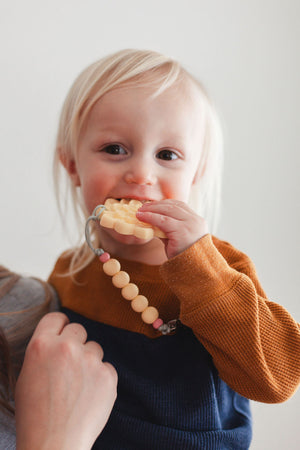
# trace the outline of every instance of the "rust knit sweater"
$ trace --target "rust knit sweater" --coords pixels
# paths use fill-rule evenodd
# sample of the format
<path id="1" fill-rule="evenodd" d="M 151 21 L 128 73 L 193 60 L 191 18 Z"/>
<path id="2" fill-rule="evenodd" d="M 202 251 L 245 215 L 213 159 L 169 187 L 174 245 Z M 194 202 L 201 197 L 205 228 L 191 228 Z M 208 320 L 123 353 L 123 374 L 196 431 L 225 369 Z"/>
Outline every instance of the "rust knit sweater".
<path id="1" fill-rule="evenodd" d="M 140 292 L 149 299 L 149 304 L 156 307 L 165 322 L 179 317 L 182 323 L 192 329 L 193 333 L 211 355 L 220 377 L 224 381 L 236 392 L 247 398 L 268 403 L 282 402 L 289 398 L 298 387 L 300 379 L 300 326 L 282 306 L 268 300 L 259 283 L 253 264 L 247 256 L 229 244 L 210 235 L 206 235 L 184 252 L 160 266 L 152 266 L 119 259 L 122 269 L 130 273 L 131 281 L 139 286 Z M 150 326 L 143 323 L 139 314 L 132 310 L 129 303 L 121 297 L 120 290 L 113 286 L 109 277 L 103 273 L 102 266 L 96 257 L 89 265 L 75 276 L 76 283 L 68 276 L 60 276 L 68 271 L 70 258 L 62 255 L 58 260 L 49 280 L 58 292 L 62 305 L 90 319 L 116 327 L 143 334 L 151 338 L 161 335 Z"/>

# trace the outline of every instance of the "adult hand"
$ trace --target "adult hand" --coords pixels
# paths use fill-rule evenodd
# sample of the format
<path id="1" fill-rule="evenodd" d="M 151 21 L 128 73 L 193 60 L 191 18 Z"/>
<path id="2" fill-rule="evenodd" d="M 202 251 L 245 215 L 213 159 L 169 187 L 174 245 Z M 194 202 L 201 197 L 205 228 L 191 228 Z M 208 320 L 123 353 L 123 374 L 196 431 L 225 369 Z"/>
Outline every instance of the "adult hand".
<path id="1" fill-rule="evenodd" d="M 117 374 L 112 365 L 102 361 L 103 351 L 100 345 L 92 341 L 86 343 L 87 335 L 86 330 L 79 324 L 70 322 L 64 314 L 56 312 L 45 315 L 39 323 L 27 348 L 23 366 L 17 382 L 15 399 L 16 413 L 17 450 L 66 450 L 80 450 L 90 449 L 107 422 L 109 416 L 116 398 Z"/>

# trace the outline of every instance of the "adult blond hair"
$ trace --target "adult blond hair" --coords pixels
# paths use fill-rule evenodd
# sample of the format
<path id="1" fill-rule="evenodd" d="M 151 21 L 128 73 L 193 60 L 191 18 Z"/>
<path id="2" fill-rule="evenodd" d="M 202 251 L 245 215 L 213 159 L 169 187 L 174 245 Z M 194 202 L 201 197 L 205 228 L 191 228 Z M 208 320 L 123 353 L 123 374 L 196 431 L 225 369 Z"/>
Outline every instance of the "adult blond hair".
<path id="1" fill-rule="evenodd" d="M 85 221 L 89 215 L 82 200 L 80 189 L 73 184 L 68 176 L 63 191 L 61 180 L 61 160 L 66 168 L 70 166 L 72 160 L 76 165 L 78 143 L 80 134 L 94 105 L 104 94 L 115 89 L 126 86 L 145 86 L 154 88 L 154 97 L 158 95 L 176 83 L 189 80 L 196 85 L 199 90 L 203 113 L 203 117 L 199 126 L 204 127 L 204 142 L 203 147 L 198 149 L 201 153 L 199 171 L 202 174 L 197 184 L 193 185 L 189 203 L 191 207 L 209 222 L 211 231 L 214 231 L 218 220 L 220 205 L 220 194 L 223 159 L 223 148 L 221 127 L 217 113 L 202 84 L 189 73 L 176 61 L 157 52 L 146 50 L 126 49 L 108 56 L 88 66 L 77 78 L 71 87 L 62 108 L 59 124 L 54 162 L 54 174 L 56 194 L 62 219 L 68 204 L 68 200 L 71 196 L 73 209 L 79 229 L 79 239 L 82 239 Z M 75 272 L 89 263 L 94 256 L 85 243 L 79 245 L 79 240 L 71 264 L 71 272 Z M 96 234 L 92 232 L 95 246 L 99 245 Z M 62 198 L 66 202 L 62 205 Z"/>

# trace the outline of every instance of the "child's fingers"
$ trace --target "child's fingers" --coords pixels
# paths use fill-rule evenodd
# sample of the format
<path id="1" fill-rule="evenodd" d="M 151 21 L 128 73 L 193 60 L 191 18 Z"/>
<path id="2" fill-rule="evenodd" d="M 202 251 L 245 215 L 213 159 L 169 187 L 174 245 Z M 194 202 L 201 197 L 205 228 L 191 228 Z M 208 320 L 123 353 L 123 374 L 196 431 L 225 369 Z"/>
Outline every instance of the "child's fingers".
<path id="1" fill-rule="evenodd" d="M 184 218 L 180 219 L 179 217 L 175 218 L 164 214 L 160 214 L 155 212 L 137 212 L 137 218 L 142 221 L 150 224 L 157 227 L 162 231 L 167 234 L 178 230 L 178 223 Z"/>
<path id="2" fill-rule="evenodd" d="M 147 212 L 167 216 L 177 220 L 185 220 L 188 214 L 195 214 L 185 203 L 175 200 L 162 200 L 164 201 L 156 202 L 146 203 L 138 210 L 137 214 L 137 218 L 143 217 L 139 214 L 141 213 L 143 214 Z"/>

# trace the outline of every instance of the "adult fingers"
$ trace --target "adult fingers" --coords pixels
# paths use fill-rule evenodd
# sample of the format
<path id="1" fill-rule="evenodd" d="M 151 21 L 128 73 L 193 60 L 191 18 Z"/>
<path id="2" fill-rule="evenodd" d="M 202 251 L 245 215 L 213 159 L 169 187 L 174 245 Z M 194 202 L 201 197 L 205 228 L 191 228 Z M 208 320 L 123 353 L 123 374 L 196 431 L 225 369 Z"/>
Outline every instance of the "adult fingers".
<path id="1" fill-rule="evenodd" d="M 85 343 L 87 339 L 87 333 L 85 329 L 81 324 L 75 323 L 71 323 L 67 325 L 62 329 L 61 333 L 61 337 L 67 339 L 74 339 L 81 343 Z"/>
<path id="2" fill-rule="evenodd" d="M 65 314 L 58 312 L 53 312 L 47 314 L 41 319 L 36 328 L 33 335 L 35 337 L 46 334 L 60 335 L 65 326 L 69 323 L 69 319 Z"/>
<path id="3" fill-rule="evenodd" d="M 102 347 L 96 342 L 94 341 L 90 341 L 85 344 L 85 350 L 93 354 L 97 355 L 100 360 L 102 361 L 104 354 Z"/>
<path id="4" fill-rule="evenodd" d="M 112 364 L 108 362 L 106 362 L 102 363 L 106 366 L 106 368 L 110 375 L 115 385 L 117 385 L 118 380 L 118 376 L 117 372 L 115 368 Z"/>

